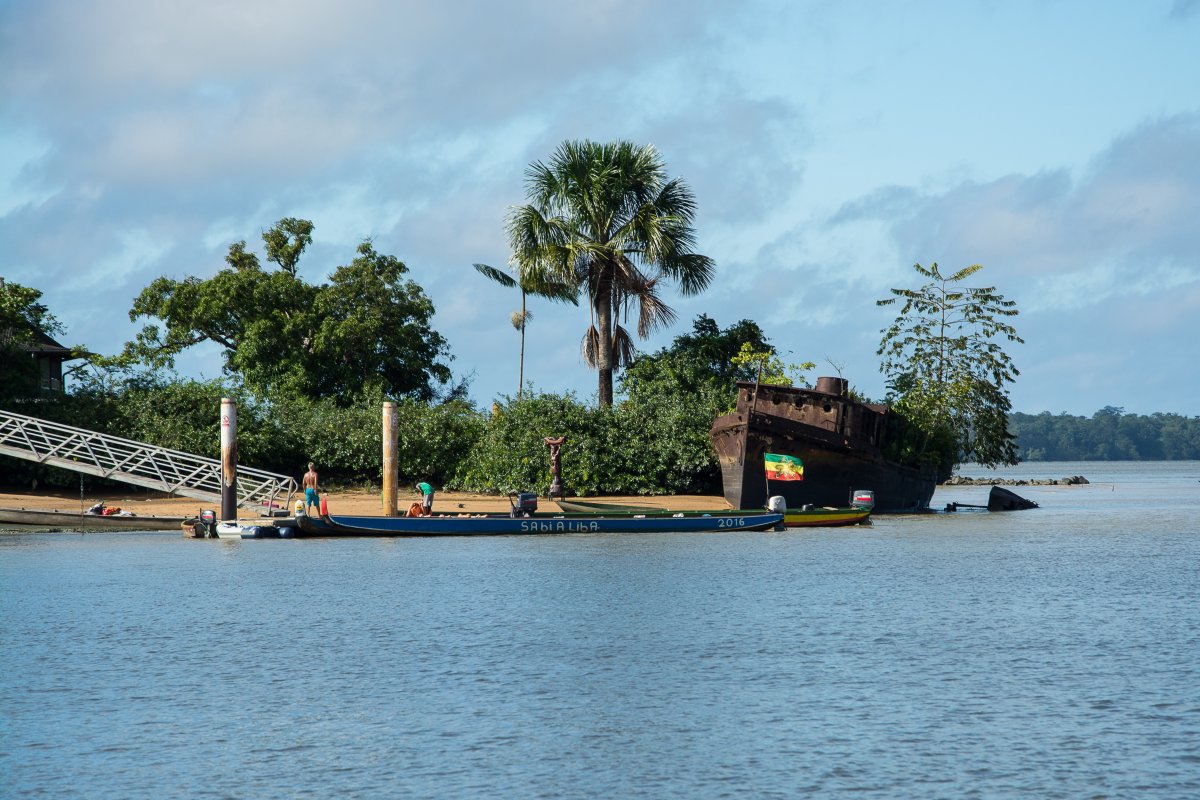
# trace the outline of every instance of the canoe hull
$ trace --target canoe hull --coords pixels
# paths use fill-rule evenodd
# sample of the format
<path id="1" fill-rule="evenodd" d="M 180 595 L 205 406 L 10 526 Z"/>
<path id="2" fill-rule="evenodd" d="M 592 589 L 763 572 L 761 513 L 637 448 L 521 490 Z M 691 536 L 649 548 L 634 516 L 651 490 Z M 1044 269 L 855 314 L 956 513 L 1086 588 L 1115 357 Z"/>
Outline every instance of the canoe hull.
<path id="1" fill-rule="evenodd" d="M 824 508 L 787 510 L 783 523 L 788 527 L 830 527 L 863 524 L 868 522 L 871 512 L 870 508 L 854 507 Z M 557 500 L 558 505 L 566 512 L 603 514 L 622 513 L 634 514 L 662 513 L 661 509 L 653 507 L 624 505 L 572 500 Z M 760 513 L 754 510 L 738 510 L 717 513 L 742 515 Z M 691 514 L 705 512 L 685 512 Z"/>
<path id="2" fill-rule="evenodd" d="M 833 527 L 865 524 L 869 522 L 871 510 L 866 508 L 818 508 L 810 510 L 786 511 L 784 521 L 785 525 L 790 528 L 815 527 Z"/>
<path id="3" fill-rule="evenodd" d="M 0 508 L 0 526 L 29 526 L 50 527 L 75 531 L 102 530 L 125 531 L 147 531 L 180 530 L 184 517 L 134 516 L 107 516 L 72 512 L 20 509 Z"/>
<path id="4" fill-rule="evenodd" d="M 782 514 L 757 512 L 748 514 L 634 515 L 538 515 L 531 517 L 488 516 L 368 517 L 331 516 L 321 517 L 297 516 L 297 538 L 326 537 L 415 537 L 493 535 L 532 535 L 598 533 L 708 532 L 746 531 L 772 529 L 782 524 Z"/>

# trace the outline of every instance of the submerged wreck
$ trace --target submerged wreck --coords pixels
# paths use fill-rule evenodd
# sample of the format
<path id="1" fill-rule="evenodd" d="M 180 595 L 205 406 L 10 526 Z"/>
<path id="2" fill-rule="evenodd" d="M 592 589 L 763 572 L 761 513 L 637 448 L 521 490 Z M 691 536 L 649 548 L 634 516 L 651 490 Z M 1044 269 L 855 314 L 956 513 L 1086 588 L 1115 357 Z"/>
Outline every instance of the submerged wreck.
<path id="1" fill-rule="evenodd" d="M 710 433 L 720 464 L 725 498 L 734 509 L 763 508 L 769 496 L 783 495 L 788 508 L 849 505 L 856 490 L 873 490 L 876 512 L 903 512 L 927 510 L 938 478 L 935 468 L 915 468 L 887 459 L 885 449 L 890 431 L 888 406 L 856 402 L 848 396 L 848 383 L 844 378 L 820 377 L 813 389 L 739 382 L 736 410 L 713 421 Z M 797 479 L 767 481 L 764 466 L 766 454 L 793 457 L 803 463 Z"/>

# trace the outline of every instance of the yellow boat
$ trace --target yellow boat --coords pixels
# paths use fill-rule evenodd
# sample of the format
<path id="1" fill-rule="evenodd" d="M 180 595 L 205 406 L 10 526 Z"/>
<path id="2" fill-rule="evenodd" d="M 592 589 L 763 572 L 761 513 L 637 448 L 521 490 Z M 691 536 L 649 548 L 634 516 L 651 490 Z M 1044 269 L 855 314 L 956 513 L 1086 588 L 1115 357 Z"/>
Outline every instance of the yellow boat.
<path id="1" fill-rule="evenodd" d="M 861 507 L 844 507 L 840 508 L 826 507 L 819 507 L 808 509 L 786 510 L 784 517 L 784 524 L 788 527 L 824 527 L 863 524 L 868 523 L 871 512 L 871 508 Z"/>

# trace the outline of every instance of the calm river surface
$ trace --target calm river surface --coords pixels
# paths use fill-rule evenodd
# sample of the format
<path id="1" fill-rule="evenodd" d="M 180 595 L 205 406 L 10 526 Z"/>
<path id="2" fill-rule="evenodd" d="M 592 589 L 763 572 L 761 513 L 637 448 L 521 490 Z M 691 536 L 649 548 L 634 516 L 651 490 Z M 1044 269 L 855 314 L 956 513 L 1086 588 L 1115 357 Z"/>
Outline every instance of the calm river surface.
<path id="1" fill-rule="evenodd" d="M 689 797 L 1183 798 L 1200 796 L 1200 462 L 1027 464 L 1001 472 L 1014 477 L 1087 476 L 1090 486 L 1016 488 L 1043 507 L 1024 512 L 879 517 L 871 527 L 795 532 L 338 541 L 186 540 L 175 534 L 28 534 L 0 536 L 0 797 L 162 798 L 167 797 Z M 933 502 L 986 503 L 986 486 L 940 489 Z"/>

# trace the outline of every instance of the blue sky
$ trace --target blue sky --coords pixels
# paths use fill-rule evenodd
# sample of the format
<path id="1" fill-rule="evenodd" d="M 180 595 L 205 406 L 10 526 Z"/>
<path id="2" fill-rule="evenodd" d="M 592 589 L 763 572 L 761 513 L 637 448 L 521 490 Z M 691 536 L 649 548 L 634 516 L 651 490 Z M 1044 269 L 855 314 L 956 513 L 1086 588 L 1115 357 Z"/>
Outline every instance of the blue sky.
<path id="1" fill-rule="evenodd" d="M 261 255 L 261 232 L 285 215 L 311 219 L 317 227 L 299 274 L 320 283 L 366 238 L 405 262 L 438 308 L 434 326 L 450 341 L 456 375 L 472 375 L 472 397 L 482 405 L 516 390 L 518 337 L 508 321 L 520 298 L 474 273 L 472 262 L 505 265 L 504 213 L 524 201 L 523 170 L 569 138 L 652 143 L 698 196 L 698 250 L 717 260 L 717 277 L 708 291 L 691 299 L 666 291 L 679 322 L 640 346 L 662 348 L 705 312 L 724 327 L 746 318 L 757 321 L 788 360 L 818 362 L 810 379 L 837 369 L 868 396 L 885 392 L 875 350 L 895 311 L 874 306 L 893 287 L 917 285 L 911 264 L 985 265 L 976 278 L 1019 303 L 1015 325 L 1027 343 L 1009 349 L 1022 373 L 1010 390 L 1015 411 L 1090 414 L 1105 406 L 1200 416 L 1200 2 L 742 2 L 595 0 L 587 3 L 240 0 L 188 4 L 135 0 L 83 2 L 0 0 L 0 276 L 36 288 L 67 330 L 63 342 L 114 353 L 139 327 L 126 316 L 136 294 L 156 277 L 212 276 L 231 243 L 243 239 Z M 526 351 L 526 379 L 540 389 L 594 397 L 596 380 L 578 355 L 586 311 L 534 303 Z M 220 373 L 215 352 L 202 350 L 180 361 L 181 372 L 212 377 Z"/>

